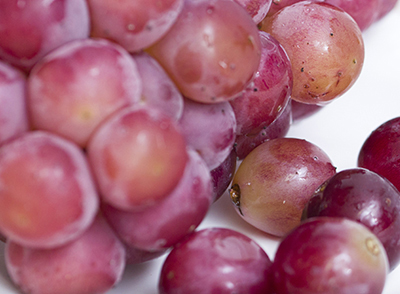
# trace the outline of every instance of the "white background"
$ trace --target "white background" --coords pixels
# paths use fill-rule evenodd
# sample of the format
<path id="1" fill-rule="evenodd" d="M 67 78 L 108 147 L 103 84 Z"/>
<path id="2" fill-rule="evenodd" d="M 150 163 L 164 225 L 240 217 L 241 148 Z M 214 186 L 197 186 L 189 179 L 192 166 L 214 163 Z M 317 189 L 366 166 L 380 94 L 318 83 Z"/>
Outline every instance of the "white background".
<path id="1" fill-rule="evenodd" d="M 364 36 L 366 55 L 364 66 L 360 77 L 352 88 L 345 94 L 314 115 L 292 126 L 287 136 L 305 139 L 317 145 L 325 151 L 339 171 L 344 169 L 356 167 L 358 153 L 364 141 L 373 130 L 381 124 L 392 118 L 400 116 L 400 18 L 400 3 L 394 10 L 383 19 L 365 31 Z M 251 237 L 263 247 L 272 260 L 278 244 L 278 239 L 272 238 L 253 228 L 242 220 L 235 212 L 226 194 L 216 202 L 199 228 L 212 227 L 225 227 L 234 229 Z M 164 256 L 153 261 L 138 265 L 127 267 L 122 282 L 107 294 L 157 294 L 157 283 L 161 265 L 165 257 Z M 13 286 L 5 271 L 3 250 L 4 246 L 0 241 L 0 294 L 12 294 L 19 293 Z M 389 274 L 383 294 L 400 294 L 400 266 Z"/>

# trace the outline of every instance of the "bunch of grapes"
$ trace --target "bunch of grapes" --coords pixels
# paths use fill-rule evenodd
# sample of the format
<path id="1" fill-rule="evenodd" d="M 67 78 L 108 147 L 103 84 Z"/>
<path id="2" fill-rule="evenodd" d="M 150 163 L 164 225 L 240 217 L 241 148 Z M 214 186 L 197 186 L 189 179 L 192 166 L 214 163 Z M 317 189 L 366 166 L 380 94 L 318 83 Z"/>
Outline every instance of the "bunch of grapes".
<path id="1" fill-rule="evenodd" d="M 396 160 L 388 166 L 376 166 L 376 158 L 383 158 L 395 148 L 384 150 L 385 140 L 399 138 L 399 131 L 387 136 L 384 130 L 368 141 L 360 154 L 359 168 L 338 173 L 326 152 L 306 140 L 285 137 L 292 123 L 306 118 L 345 94 L 357 82 L 366 57 L 362 32 L 390 12 L 397 0 L 342 1 L 202 0 L 0 0 L 0 239 L 4 244 L 4 260 L 9 277 L 19 291 L 34 294 L 78 294 L 107 293 L 120 282 L 129 265 L 136 265 L 164 256 L 158 287 L 160 293 L 308 293 L 381 293 L 388 273 L 400 263 L 400 196 L 396 173 Z M 222 196 L 230 197 L 233 206 L 242 219 L 262 232 L 281 240 L 274 262 L 254 240 L 234 230 L 219 228 L 198 229 L 211 208 Z"/>

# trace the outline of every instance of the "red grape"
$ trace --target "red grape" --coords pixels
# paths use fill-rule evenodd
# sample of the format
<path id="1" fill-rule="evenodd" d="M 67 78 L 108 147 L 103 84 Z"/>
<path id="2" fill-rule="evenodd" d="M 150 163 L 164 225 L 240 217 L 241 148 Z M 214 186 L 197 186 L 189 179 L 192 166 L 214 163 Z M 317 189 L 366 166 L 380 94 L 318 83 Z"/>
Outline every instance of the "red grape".
<path id="1" fill-rule="evenodd" d="M 167 196 L 177 185 L 184 171 L 187 160 L 186 144 L 183 136 L 172 119 L 160 111 L 149 107 L 145 108 L 138 108 L 132 106 L 123 108 L 115 113 L 100 125 L 91 138 L 88 144 L 87 151 L 90 163 L 101 194 L 102 200 L 122 210 L 139 210 L 154 205 Z"/>
<path id="2" fill-rule="evenodd" d="M 269 33 L 280 42 L 286 51 L 292 64 L 293 82 L 292 99 L 300 102 L 312 104 L 325 104 L 342 95 L 353 85 L 360 75 L 364 60 L 364 44 L 361 31 L 354 19 L 342 10 L 332 5 L 321 2 L 302 1 L 283 8 L 270 17 L 265 18 L 262 24 L 261 29 Z"/>
<path id="3" fill-rule="evenodd" d="M 316 191 L 307 204 L 303 212 L 303 219 L 319 216 L 344 217 L 360 222 L 371 230 L 379 239 L 383 245 L 387 253 L 391 271 L 400 263 L 400 193 L 388 180 L 371 171 L 361 168 L 354 168 L 345 170 L 339 172 L 329 179 Z"/>
<path id="4" fill-rule="evenodd" d="M 175 23 L 163 38 L 150 47 L 146 49 L 164 68 L 174 81 L 184 96 L 200 102 L 211 103 L 219 102 L 230 99 L 242 91 L 252 79 L 259 66 L 261 46 L 257 26 L 244 8 L 234 1 L 228 0 L 199 0 L 195 1 L 185 1 L 183 9 Z"/>
<path id="5" fill-rule="evenodd" d="M 268 33 L 260 31 L 261 46 L 261 59 L 258 71 L 257 71 L 251 86 L 244 90 L 241 95 L 230 101 L 236 117 L 237 124 L 236 135 L 255 135 L 265 126 L 269 125 L 276 120 L 279 115 L 287 104 L 290 97 L 293 83 L 293 78 L 290 61 L 286 53 L 280 44 L 272 37 Z"/>
<path id="6" fill-rule="evenodd" d="M 80 148 L 71 142 L 49 133 L 41 131 L 33 131 L 24 134 L 0 147 L 0 230 L 7 237 L 25 246 L 47 248 L 61 245 L 77 237 L 89 226 L 97 212 L 99 199 L 86 157 Z"/>
<path id="7" fill-rule="evenodd" d="M 36 64 L 28 78 L 29 108 L 32 123 L 35 128 L 53 132 L 75 142 L 81 146 L 86 147 L 87 142 L 96 127 L 106 118 L 117 110 L 125 106 L 138 103 L 142 88 L 141 79 L 137 70 L 136 64 L 130 54 L 121 47 L 105 40 L 84 39 L 74 41 L 64 45 L 47 55 Z"/>
<path id="8" fill-rule="evenodd" d="M 279 245 L 274 260 L 272 268 L 275 294 L 356 294 L 375 294 L 382 293 L 388 271 L 388 263 L 384 248 L 375 235 L 364 226 L 354 221 L 342 218 L 319 217 L 311 219 L 303 223 L 288 234 Z"/>
<path id="9" fill-rule="evenodd" d="M 232 149 L 231 153 L 227 157 L 221 164 L 210 172 L 212 178 L 213 186 L 214 202 L 220 198 L 225 192 L 228 188 L 232 180 L 236 170 L 237 162 L 237 155 L 235 149 Z"/>
<path id="10" fill-rule="evenodd" d="M 271 6 L 272 0 L 236 0 L 236 3 L 237 2 L 243 6 L 253 19 L 256 24 L 260 23 L 265 17 L 267 14 Z"/>
<path id="11" fill-rule="evenodd" d="M 240 165 L 234 177 L 230 191 L 231 198 L 237 212 L 246 222 L 267 233 L 277 236 L 283 236 L 295 227 L 300 224 L 303 209 L 315 190 L 324 182 L 337 172 L 329 158 L 320 148 L 305 140 L 290 138 L 278 138 L 264 142 L 247 155 Z"/>
<path id="12" fill-rule="evenodd" d="M 121 280 L 125 265 L 125 250 L 122 244 L 103 217 L 99 215 L 95 219 L 92 225 L 78 238 L 62 246 L 51 249 L 36 249 L 22 246 L 12 241 L 7 241 L 5 251 L 6 266 L 12 280 L 24 293 L 37 294 L 85 294 L 104 293 L 109 290 Z"/>
<path id="13" fill-rule="evenodd" d="M 271 284 L 271 268 L 272 264 L 268 256 L 260 246 L 245 235 L 230 229 L 218 228 L 207 228 L 193 233 L 172 249 L 164 263 L 160 274 L 159 289 L 159 294 L 185 293 L 208 294 L 212 293 L 225 294 L 235 293 L 258 294 L 265 294 L 272 293 Z"/>
<path id="14" fill-rule="evenodd" d="M 175 21 L 182 9 L 184 0 L 118 0 L 117 6 L 114 0 L 87 0 L 89 7 L 91 19 L 91 35 L 92 37 L 109 39 L 121 45 L 130 52 L 137 52 L 149 46 L 158 40 L 168 31 Z"/>
<path id="15" fill-rule="evenodd" d="M 0 58 L 26 71 L 30 70 L 34 64 L 46 54 L 61 45 L 73 40 L 87 38 L 89 35 L 89 15 L 86 0 L 55 0 L 51 1 L 45 0 L 0 0 Z"/>

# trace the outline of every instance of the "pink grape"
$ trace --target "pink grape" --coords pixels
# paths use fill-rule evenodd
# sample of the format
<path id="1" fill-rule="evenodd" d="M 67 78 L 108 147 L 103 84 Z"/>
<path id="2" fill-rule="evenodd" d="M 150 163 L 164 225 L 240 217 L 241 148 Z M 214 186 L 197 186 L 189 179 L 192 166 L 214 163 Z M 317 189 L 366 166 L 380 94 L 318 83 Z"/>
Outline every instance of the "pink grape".
<path id="1" fill-rule="evenodd" d="M 231 99 L 245 88 L 249 83 L 257 70 L 259 64 L 261 47 L 257 26 L 246 10 L 235 1 L 227 0 L 199 0 L 195 1 L 184 1 L 184 7 L 177 20 L 166 35 L 146 50 L 151 55 L 160 63 L 170 76 L 184 96 L 199 102 L 214 103 Z"/>
<path id="2" fill-rule="evenodd" d="M 364 62 L 364 43 L 362 33 L 359 27 L 352 17 L 341 9 L 323 2 L 302 1 L 283 8 L 270 17 L 266 17 L 262 23 L 261 29 L 271 34 L 283 47 L 286 51 L 292 64 L 293 80 L 292 99 L 303 103 L 324 105 L 341 96 L 350 89 L 360 75 Z"/>
<path id="3" fill-rule="evenodd" d="M 136 248 L 136 247 L 125 245 L 126 257 L 126 264 L 128 265 L 132 265 L 144 263 L 158 258 L 163 255 L 167 253 L 167 249 L 160 250 L 156 251 L 149 251 Z"/>
<path id="4" fill-rule="evenodd" d="M 234 144 L 238 159 L 242 160 L 253 150 L 258 146 L 267 141 L 272 139 L 281 138 L 286 136 L 289 130 L 292 123 L 292 105 L 294 101 L 290 99 L 275 121 L 274 121 L 269 125 L 264 127 L 260 130 L 258 134 L 252 135 L 240 135 L 236 136 L 236 140 Z"/>
<path id="5" fill-rule="evenodd" d="M 89 35 L 89 13 L 86 0 L 55 0 L 51 1 L 43 0 L 0 0 L 0 58 L 28 72 L 35 63 L 52 50 L 72 40 L 87 38 Z"/>
<path id="6" fill-rule="evenodd" d="M 159 294 L 188 293 L 207 294 L 212 293 L 225 294 L 236 293 L 259 294 L 268 294 L 272 293 L 271 273 L 272 263 L 263 249 L 255 242 L 245 235 L 230 229 L 220 228 L 207 228 L 193 233 L 174 247 L 165 260 L 161 270 L 159 282 Z"/>
<path id="7" fill-rule="evenodd" d="M 236 135 L 236 120 L 234 112 L 231 106 L 227 101 L 211 104 L 206 104 L 193 101 L 189 99 L 185 99 L 183 113 L 179 122 L 179 126 L 186 140 L 187 144 L 195 149 L 204 159 L 210 170 L 217 168 L 225 160 L 232 150 Z"/>
<path id="8" fill-rule="evenodd" d="M 176 244 L 189 233 L 193 232 L 202 221 L 206 215 L 214 199 L 212 191 L 212 185 L 210 173 L 202 158 L 193 150 L 189 148 L 188 153 L 189 158 L 183 175 L 180 180 L 176 188 L 164 199 L 154 206 L 138 211 L 123 211 L 106 204 L 102 209 L 109 222 L 122 240 L 129 246 L 151 252 L 163 250 L 167 249 Z"/>
<path id="9" fill-rule="evenodd" d="M 324 182 L 335 174 L 336 170 L 327 154 L 317 146 L 303 139 L 291 138 L 278 138 L 264 142 L 247 155 L 238 168 L 233 180 L 230 195 L 234 206 L 237 212 L 242 219 L 262 231 L 275 236 L 281 237 L 300 224 L 303 210 L 315 190 Z"/>
<path id="10" fill-rule="evenodd" d="M 236 0 L 236 3 L 237 2 L 243 6 L 253 19 L 256 24 L 260 23 L 266 16 L 270 8 L 272 1 L 273 0 Z"/>
<path id="11" fill-rule="evenodd" d="M 182 115 L 183 109 L 183 97 L 173 82 L 156 60 L 146 53 L 142 52 L 133 55 L 134 59 L 136 62 L 142 82 L 142 88 L 141 98 L 139 104 L 145 106 L 149 106 L 154 108 L 158 108 L 175 120 L 179 120 Z"/>
<path id="12" fill-rule="evenodd" d="M 5 249 L 5 259 L 8 272 L 12 280 L 24 293 L 37 294 L 87 294 L 104 293 L 110 290 L 122 279 L 122 275 L 125 268 L 125 248 L 103 217 L 99 215 L 94 220 L 90 227 L 79 237 L 62 246 L 51 249 L 37 249 L 23 246 L 13 241 L 7 241 Z"/>
<path id="13" fill-rule="evenodd" d="M 99 199 L 87 160 L 81 149 L 71 142 L 52 134 L 41 131 L 33 131 L 24 134 L 0 147 L 0 231 L 8 238 L 24 246 L 46 248 L 59 246 L 77 237 L 89 226 L 98 210 Z"/>
<path id="14" fill-rule="evenodd" d="M 165 35 L 176 20 L 183 7 L 184 0 L 119 0 L 117 6 L 114 0 L 88 0 L 91 19 L 91 37 L 104 38 L 114 41 L 130 52 L 137 52 L 151 45 Z"/>
<path id="15" fill-rule="evenodd" d="M 344 218 L 317 217 L 304 222 L 292 231 L 281 241 L 276 252 L 272 268 L 275 294 L 356 294 L 373 294 L 382 293 L 388 273 L 388 261 L 382 244 L 370 230 L 360 223 Z"/>
<path id="16" fill-rule="evenodd" d="M 260 132 L 262 128 L 271 124 L 276 119 L 287 104 L 290 97 L 293 83 L 293 78 L 290 61 L 283 47 L 272 37 L 266 32 L 260 31 L 261 46 L 261 61 L 257 72 L 251 85 L 239 96 L 229 102 L 234 110 L 237 123 L 237 127 L 236 131 L 237 135 L 254 135 Z"/>
<path id="17" fill-rule="evenodd" d="M 142 82 L 135 62 L 129 53 L 121 47 L 106 40 L 94 39 L 84 39 L 70 42 L 60 47 L 46 56 L 36 64 L 28 78 L 28 98 L 31 121 L 34 128 L 49 131 L 64 137 L 76 143 L 85 148 L 89 138 L 101 122 L 118 109 L 139 102 L 142 89 Z"/>
<path id="18" fill-rule="evenodd" d="M 141 108 L 130 106 L 119 110 L 100 125 L 91 138 L 88 144 L 87 153 L 103 201 L 123 210 L 138 210 L 154 205 L 163 199 L 175 188 L 183 174 L 187 160 L 186 142 L 175 121 L 160 111 L 149 107 Z"/>
<path id="19" fill-rule="evenodd" d="M 26 90 L 26 76 L 16 68 L 0 61 L 0 145 L 6 141 L 22 134 L 30 129 L 26 103 L 27 103 Z"/>

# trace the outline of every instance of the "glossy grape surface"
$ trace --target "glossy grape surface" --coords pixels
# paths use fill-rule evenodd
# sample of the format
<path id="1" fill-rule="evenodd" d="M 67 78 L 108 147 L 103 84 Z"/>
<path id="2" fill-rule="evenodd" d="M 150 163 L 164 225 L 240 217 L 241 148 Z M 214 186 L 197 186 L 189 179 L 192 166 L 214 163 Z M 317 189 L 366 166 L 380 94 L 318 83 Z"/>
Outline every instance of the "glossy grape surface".
<path id="1" fill-rule="evenodd" d="M 273 279 L 275 294 L 356 294 L 375 294 L 382 293 L 388 271 L 388 263 L 384 248 L 375 235 L 364 226 L 354 221 L 342 218 L 330 218 L 326 217 L 311 219 L 303 223 L 283 239 L 277 250 L 273 265 Z"/>
<path id="2" fill-rule="evenodd" d="M 246 221 L 260 230 L 275 236 L 283 236 L 299 224 L 304 207 L 315 190 L 326 180 L 335 174 L 336 170 L 328 156 L 318 147 L 308 141 L 294 138 L 278 138 L 265 142 L 254 149 L 241 163 L 234 177 L 230 191 L 232 201 L 239 215 Z"/>
<path id="3" fill-rule="evenodd" d="M 260 246 L 245 235 L 229 229 L 219 228 L 211 228 L 195 232 L 177 245 L 169 254 L 163 265 L 160 276 L 159 289 L 159 294 L 186 293 L 194 293 L 201 294 L 218 293 L 223 294 L 236 293 L 267 294 L 272 293 L 270 280 L 271 270 L 271 261 L 267 255 Z"/>
<path id="4" fill-rule="evenodd" d="M 288 55 L 292 65 L 293 79 L 294 83 L 292 93 L 292 99 L 300 102 L 312 104 L 324 104 L 342 95 L 353 85 L 360 75 L 364 60 L 364 43 L 361 31 L 354 19 L 342 10 L 331 5 L 321 2 L 301 1 L 280 10 L 275 14 L 265 19 L 262 23 L 261 29 L 269 33 L 281 43 Z"/>
<path id="5" fill-rule="evenodd" d="M 224 101 L 230 99 L 242 91 L 253 77 L 258 68 L 260 57 L 261 46 L 257 27 L 253 20 L 244 8 L 234 1 L 228 0 L 199 0 L 195 1 L 185 1 L 183 9 L 176 22 L 164 37 L 146 50 L 151 55 L 162 65 L 174 81 L 184 96 L 199 102 L 212 103 Z"/>
<path id="6" fill-rule="evenodd" d="M 383 245 L 387 253 L 391 270 L 395 268 L 400 261 L 400 194 L 396 188 L 386 179 L 371 171 L 360 168 L 354 168 L 341 171 L 325 182 L 313 195 L 305 207 L 303 214 L 304 219 L 318 216 L 345 217 L 359 222 L 366 226 L 376 235 Z"/>
<path id="7" fill-rule="evenodd" d="M 400 191 L 400 117 L 395 117 L 383 123 L 371 132 L 362 145 L 358 155 L 358 166 L 368 169 L 377 173 L 386 178 Z"/>

